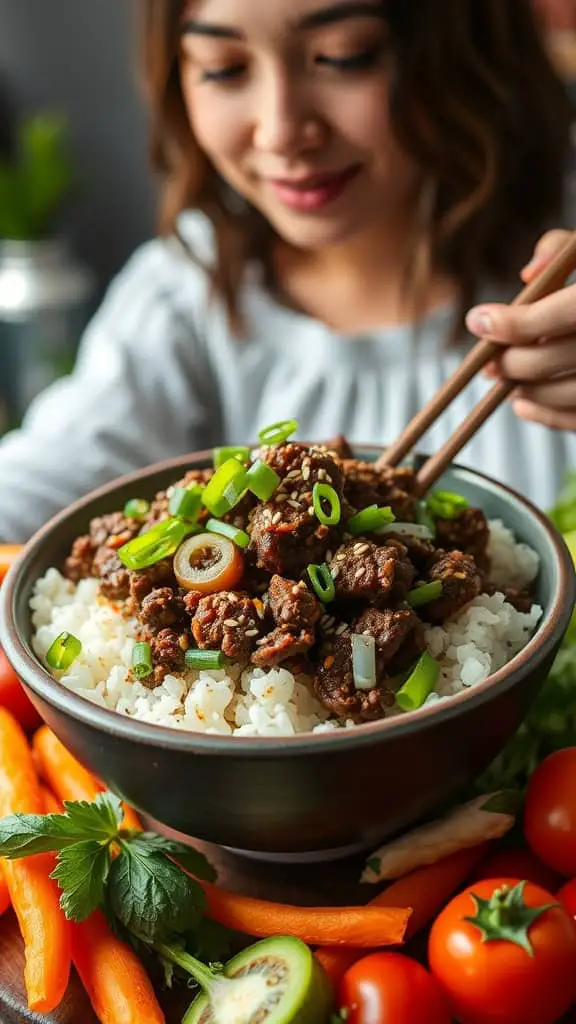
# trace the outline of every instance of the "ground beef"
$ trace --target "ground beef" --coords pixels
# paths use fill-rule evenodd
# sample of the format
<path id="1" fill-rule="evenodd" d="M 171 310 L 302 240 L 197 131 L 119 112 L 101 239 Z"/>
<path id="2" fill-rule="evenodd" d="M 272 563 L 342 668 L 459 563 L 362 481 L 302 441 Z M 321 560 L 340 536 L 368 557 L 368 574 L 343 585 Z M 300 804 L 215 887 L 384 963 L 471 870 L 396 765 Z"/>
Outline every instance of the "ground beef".
<path id="1" fill-rule="evenodd" d="M 178 625 L 185 629 L 186 624 L 184 599 L 170 587 L 161 587 L 153 590 L 143 598 L 139 614 L 140 620 L 145 623 L 154 631 L 158 631 L 166 627 Z"/>
<path id="2" fill-rule="evenodd" d="M 344 488 L 344 496 L 355 512 L 374 504 L 381 506 L 390 506 L 398 521 L 413 521 L 415 516 L 416 500 L 412 492 L 414 487 L 414 474 L 411 468 L 389 468 L 378 471 L 374 464 L 346 458 L 341 463 L 342 470 L 345 475 Z"/>
<path id="3" fill-rule="evenodd" d="M 321 661 L 314 678 L 314 689 L 317 698 L 326 709 L 339 718 L 357 721 L 375 720 L 383 717 L 387 708 L 392 706 L 395 700 L 393 692 L 383 682 L 369 690 L 359 690 L 355 688 L 352 667 L 352 648 L 351 643 L 352 631 L 347 630 L 323 647 Z"/>
<path id="4" fill-rule="evenodd" d="M 192 630 L 195 641 L 200 649 L 221 650 L 226 656 L 239 663 L 247 663 L 256 645 L 256 641 L 262 634 L 262 621 L 259 614 L 258 606 L 252 598 L 233 592 L 223 591 L 218 593 L 204 596 L 198 601 L 192 620 Z"/>
<path id="5" fill-rule="evenodd" d="M 394 540 L 401 543 L 407 550 L 409 559 L 418 570 L 424 571 L 436 555 L 436 549 L 432 541 L 422 538 L 407 534 L 402 534 L 391 532 L 386 534 L 386 542 Z"/>
<path id="6" fill-rule="evenodd" d="M 310 629 L 319 621 L 322 611 L 320 603 L 302 581 L 296 584 L 275 574 L 271 579 L 266 598 L 266 604 L 277 625 L 295 630 L 306 628 Z"/>
<path id="7" fill-rule="evenodd" d="M 436 519 L 436 546 L 446 551 L 457 550 L 472 555 L 479 569 L 486 571 L 489 567 L 489 557 L 487 551 L 489 540 L 489 525 L 484 513 L 479 508 L 466 508 L 456 519 Z"/>
<path id="8" fill-rule="evenodd" d="M 125 601 L 130 595 L 130 573 L 120 560 L 115 550 L 106 546 L 100 546 L 94 556 L 92 568 L 93 574 L 100 578 L 99 590 L 104 596 L 113 601 Z"/>
<path id="9" fill-rule="evenodd" d="M 146 687 L 151 688 L 160 685 L 167 674 L 182 674 L 185 669 L 185 651 L 191 644 L 190 636 L 186 632 L 180 633 L 176 630 L 169 628 L 163 628 L 158 633 L 145 626 L 138 632 L 137 639 L 149 642 L 151 649 L 152 660 L 154 667 L 152 674 L 141 681 Z"/>
<path id="10" fill-rule="evenodd" d="M 482 587 L 482 576 L 471 555 L 458 551 L 439 552 L 437 559 L 431 568 L 429 574 L 429 581 L 441 580 L 443 588 L 442 596 L 420 608 L 419 611 L 422 617 L 432 622 L 439 623 L 443 622 L 480 594 Z"/>
<path id="11" fill-rule="evenodd" d="M 385 672 L 389 677 L 413 664 L 424 649 L 424 632 L 422 624 L 415 612 L 409 606 L 392 609 L 379 609 L 371 607 L 365 610 L 352 626 L 352 632 L 373 636 L 376 642 L 378 676 Z"/>
<path id="12" fill-rule="evenodd" d="M 84 578 L 88 578 L 92 575 L 92 571 L 94 555 L 94 550 L 91 539 L 89 535 L 82 535 L 75 540 L 72 546 L 70 555 L 66 558 L 63 569 L 63 575 L 70 580 L 75 583 Z"/>
<path id="13" fill-rule="evenodd" d="M 401 542 L 395 541 L 381 545 L 376 544 L 363 538 L 348 542 L 337 549 L 329 565 L 335 584 L 337 600 L 360 599 L 373 602 L 396 601 L 403 599 L 410 588 L 417 572 L 407 556 L 407 549 Z"/>
<path id="14" fill-rule="evenodd" d="M 315 642 L 315 635 L 313 629 L 308 630 L 304 628 L 295 630 L 287 627 L 277 627 L 260 640 L 256 650 L 251 657 L 251 662 L 258 667 L 268 667 L 278 665 L 293 658 L 307 653 Z"/>
<path id="15" fill-rule="evenodd" d="M 292 443 L 262 451 L 263 458 L 280 475 L 282 482 L 269 503 L 258 503 L 250 522 L 251 548 L 255 553 L 257 564 L 270 572 L 294 579 L 298 578 L 309 564 L 323 562 L 326 551 L 336 544 L 340 536 L 340 526 L 328 527 L 318 522 L 312 506 L 312 488 L 319 481 L 332 485 L 340 497 L 342 493 L 342 476 L 335 462 L 323 449 L 315 448 L 305 449 Z"/>
<path id="16" fill-rule="evenodd" d="M 130 594 L 137 612 L 145 597 L 158 587 L 166 587 L 176 590 L 178 586 L 173 570 L 173 561 L 170 557 L 159 561 L 145 569 L 130 572 Z"/>

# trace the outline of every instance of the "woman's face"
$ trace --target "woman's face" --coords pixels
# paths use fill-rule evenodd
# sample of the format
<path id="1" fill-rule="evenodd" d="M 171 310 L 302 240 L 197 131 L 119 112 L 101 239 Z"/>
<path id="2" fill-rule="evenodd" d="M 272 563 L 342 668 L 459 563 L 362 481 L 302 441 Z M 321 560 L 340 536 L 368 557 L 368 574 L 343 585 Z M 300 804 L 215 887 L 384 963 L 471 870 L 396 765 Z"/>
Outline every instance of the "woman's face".
<path id="1" fill-rule="evenodd" d="M 186 5 L 182 20 L 181 77 L 191 127 L 198 142 L 222 177 L 264 215 L 281 237 L 297 247 L 312 249 L 338 244 L 397 216 L 406 209 L 415 189 L 416 170 L 391 135 L 388 112 L 389 78 L 386 22 L 382 0 L 194 0 Z"/>

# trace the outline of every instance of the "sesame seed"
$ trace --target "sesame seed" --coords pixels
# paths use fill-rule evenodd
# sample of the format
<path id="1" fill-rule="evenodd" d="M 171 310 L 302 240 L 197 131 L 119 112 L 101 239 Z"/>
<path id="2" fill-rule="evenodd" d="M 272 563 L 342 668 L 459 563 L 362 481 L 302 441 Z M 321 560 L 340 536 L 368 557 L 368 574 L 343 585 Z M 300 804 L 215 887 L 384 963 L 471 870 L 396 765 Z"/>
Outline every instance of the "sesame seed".
<path id="1" fill-rule="evenodd" d="M 318 470 L 317 476 L 319 481 L 323 481 L 326 479 L 327 475 L 326 471 L 323 467 Z"/>
<path id="2" fill-rule="evenodd" d="M 293 500 L 297 500 L 299 496 L 299 492 L 297 490 L 293 490 L 290 495 L 290 498 Z"/>
<path id="3" fill-rule="evenodd" d="M 293 596 L 299 596 L 300 592 L 300 589 L 298 585 L 296 585 L 291 588 L 291 592 Z"/>
<path id="4" fill-rule="evenodd" d="M 306 481 L 309 479 L 311 470 L 309 464 L 305 464 L 307 465 L 303 465 L 302 472 L 302 478 Z"/>
<path id="5" fill-rule="evenodd" d="M 228 596 L 228 600 L 232 603 L 237 603 L 239 599 L 238 599 L 237 595 L 229 591 Z"/>
<path id="6" fill-rule="evenodd" d="M 325 470 L 325 478 L 328 483 L 332 484 L 333 481 L 331 476 Z"/>
<path id="7" fill-rule="evenodd" d="M 285 491 L 281 493 L 277 493 L 274 497 L 274 503 L 277 504 L 283 503 L 287 499 L 287 495 Z"/>
<path id="8" fill-rule="evenodd" d="M 288 504 L 293 508 L 299 510 L 301 506 L 300 505 L 298 501 L 292 499 L 288 499 Z"/>
<path id="9" fill-rule="evenodd" d="M 258 635 L 259 630 L 257 629 L 250 629 L 245 632 L 245 636 L 250 638 Z"/>
<path id="10" fill-rule="evenodd" d="M 357 554 L 361 554 L 369 550 L 369 544 L 365 543 L 360 543 L 362 544 L 357 544 L 354 549 Z"/>
<path id="11" fill-rule="evenodd" d="M 330 573 L 332 577 L 333 581 L 334 580 L 338 577 L 340 570 L 339 566 L 335 566 L 330 568 Z"/>
<path id="12" fill-rule="evenodd" d="M 315 510 L 313 506 L 309 506 L 308 510 L 308 515 L 312 517 L 316 516 L 315 515 Z"/>
<path id="13" fill-rule="evenodd" d="M 336 554 L 335 559 L 336 561 L 341 562 L 346 560 L 346 553 L 342 551 Z"/>
<path id="14" fill-rule="evenodd" d="M 354 580 L 357 580 L 361 578 L 365 573 L 365 567 L 362 567 L 358 568 L 354 576 Z"/>
<path id="15" fill-rule="evenodd" d="M 337 636 L 341 635 L 345 632 L 348 627 L 346 623 L 342 623 L 336 628 L 335 632 Z"/>
<path id="16" fill-rule="evenodd" d="M 231 618 L 224 620 L 224 626 L 231 628 L 236 628 L 239 626 L 239 622 L 235 619 Z"/>
<path id="17" fill-rule="evenodd" d="M 275 525 L 281 521 L 282 515 L 280 511 L 276 511 L 272 517 L 271 521 L 273 525 Z"/>

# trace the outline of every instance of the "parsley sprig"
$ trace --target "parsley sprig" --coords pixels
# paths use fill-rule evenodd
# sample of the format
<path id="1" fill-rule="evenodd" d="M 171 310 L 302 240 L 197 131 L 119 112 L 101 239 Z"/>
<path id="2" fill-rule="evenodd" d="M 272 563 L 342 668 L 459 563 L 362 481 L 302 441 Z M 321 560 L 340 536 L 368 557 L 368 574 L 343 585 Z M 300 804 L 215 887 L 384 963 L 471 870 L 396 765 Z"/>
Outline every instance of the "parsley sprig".
<path id="1" fill-rule="evenodd" d="M 56 853 L 56 865 L 52 875 L 62 890 L 60 904 L 67 918 L 78 922 L 84 920 L 97 908 L 104 910 L 113 925 L 135 940 L 151 945 L 187 938 L 200 927 L 205 903 L 202 887 L 186 871 L 201 880 L 214 881 L 215 870 L 200 852 L 182 843 L 153 833 L 122 829 L 121 825 L 123 814 L 120 800 L 112 793 L 104 792 L 93 802 L 65 802 L 63 814 L 35 815 L 15 814 L 0 821 L 0 857 L 15 859 L 48 852 Z"/>

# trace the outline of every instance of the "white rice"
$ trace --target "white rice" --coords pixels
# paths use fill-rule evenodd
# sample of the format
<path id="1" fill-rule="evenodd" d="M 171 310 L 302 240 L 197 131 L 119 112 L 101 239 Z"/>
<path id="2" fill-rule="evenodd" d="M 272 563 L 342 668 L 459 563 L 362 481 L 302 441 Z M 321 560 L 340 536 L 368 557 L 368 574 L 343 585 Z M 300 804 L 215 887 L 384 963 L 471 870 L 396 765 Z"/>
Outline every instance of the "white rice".
<path id="1" fill-rule="evenodd" d="M 95 703 L 140 720 L 180 729 L 237 736 L 284 736 L 311 731 L 318 732 L 343 727 L 315 700 L 310 676 L 294 675 L 282 667 L 265 670 L 259 668 L 187 671 L 181 676 L 167 675 L 161 685 L 150 690 L 131 676 L 130 670 L 136 623 L 116 610 L 113 605 L 98 595 L 98 580 L 88 578 L 74 585 L 53 568 L 37 581 L 30 603 L 34 631 L 33 648 L 43 663 L 50 645 L 63 630 L 74 634 L 82 642 L 82 651 L 67 673 L 53 673 L 63 685 Z M 500 668 L 526 645 L 543 612 L 536 604 L 529 613 L 518 612 L 500 592 L 490 596 L 481 594 L 445 624 L 426 628 L 425 641 L 430 652 L 442 666 L 436 690 L 427 700 L 427 704 L 449 697 L 482 681 Z M 538 555 L 524 544 L 519 544 L 500 520 L 491 521 L 490 553 L 493 561 L 492 576 L 495 584 L 524 587 L 538 575 Z"/>

